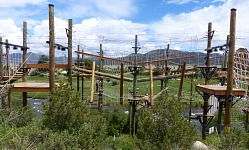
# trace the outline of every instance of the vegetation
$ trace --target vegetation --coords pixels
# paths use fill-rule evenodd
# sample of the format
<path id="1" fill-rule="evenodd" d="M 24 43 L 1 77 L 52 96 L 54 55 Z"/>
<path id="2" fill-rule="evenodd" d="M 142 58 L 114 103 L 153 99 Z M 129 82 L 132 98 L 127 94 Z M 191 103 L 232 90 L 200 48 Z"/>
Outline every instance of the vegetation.
<path id="1" fill-rule="evenodd" d="M 17 107 L 13 109 L 4 109 L 0 110 L 0 149 L 140 149 L 144 150 L 149 149 L 191 149 L 191 145 L 197 140 L 201 141 L 201 137 L 197 132 L 196 128 L 189 123 L 187 119 L 183 117 L 183 112 L 189 102 L 187 99 L 185 103 L 181 103 L 176 99 L 179 86 L 179 80 L 169 80 L 167 85 L 171 87 L 167 93 L 163 93 L 155 102 L 154 108 L 150 109 L 145 107 L 137 111 L 136 116 L 136 135 L 132 136 L 129 135 L 129 115 L 125 112 L 130 109 L 127 101 L 123 107 L 112 103 L 108 99 L 106 100 L 110 105 L 105 106 L 103 112 L 94 109 L 90 109 L 86 101 L 82 102 L 80 93 L 76 91 L 72 91 L 70 86 L 66 81 L 66 77 L 57 75 L 56 80 L 62 83 L 51 93 L 33 94 L 29 93 L 29 97 L 50 98 L 49 103 L 43 103 L 42 118 L 37 118 L 32 108 L 28 107 L 21 108 Z M 215 134 L 208 135 L 206 141 L 202 141 L 211 149 L 249 149 L 249 140 L 248 133 L 242 128 L 237 127 L 232 129 L 232 133 L 227 135 L 223 133 L 220 135 Z M 110 80 L 110 84 L 105 84 L 105 88 L 115 93 L 119 93 L 118 88 L 119 82 L 116 80 Z M 143 83 L 138 83 L 137 87 L 141 87 L 138 91 L 139 96 L 149 92 L 148 83 Z M 44 76 L 29 76 L 27 80 L 37 82 L 43 82 L 48 81 L 48 77 Z M 190 91 L 191 78 L 185 78 L 183 91 Z M 160 81 L 154 81 L 154 94 L 160 92 Z M 90 84 L 84 84 L 84 92 L 89 93 L 90 88 Z M 138 77 L 148 77 L 147 72 L 143 71 Z M 20 93 L 13 93 L 14 97 L 21 99 Z M 21 100 L 16 100 L 13 104 L 21 106 Z M 76 79 L 74 78 L 73 88 L 76 89 Z M 125 83 L 128 88 L 132 86 L 132 83 Z M 85 79 L 85 83 L 90 82 L 90 79 Z M 203 82 L 203 79 L 198 79 L 198 83 Z M 216 116 L 211 124 L 215 124 Z M 213 80 L 210 82 L 214 83 L 218 81 Z M 202 99 L 199 95 L 199 100 L 202 101 Z M 235 118 L 235 121 L 241 120 Z M 129 77 L 131 75 L 125 74 Z"/>

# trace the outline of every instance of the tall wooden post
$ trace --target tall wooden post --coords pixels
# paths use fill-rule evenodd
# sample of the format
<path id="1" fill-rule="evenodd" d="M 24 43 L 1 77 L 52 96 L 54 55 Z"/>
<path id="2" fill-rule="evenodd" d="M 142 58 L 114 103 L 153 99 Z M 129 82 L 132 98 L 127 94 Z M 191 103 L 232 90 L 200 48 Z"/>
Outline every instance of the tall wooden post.
<path id="1" fill-rule="evenodd" d="M 55 85 L 55 51 L 54 34 L 54 6 L 53 4 L 49 4 L 49 81 L 50 91 L 51 93 Z"/>
<path id="2" fill-rule="evenodd" d="M 72 89 L 72 19 L 69 19 L 68 22 L 68 81 Z"/>
<path id="3" fill-rule="evenodd" d="M 203 117 L 202 134 L 202 139 L 205 140 L 206 138 L 206 131 L 208 120 L 207 116 L 209 104 L 208 105 L 209 94 L 207 93 L 203 93 L 204 104 L 203 109 Z M 212 34 L 212 23 L 210 23 L 212 22 L 208 23 L 208 36 L 207 49 L 211 48 Z M 207 72 L 206 70 L 206 75 L 209 76 L 210 59 L 210 57 L 211 51 L 207 50 L 206 65 L 207 69 L 206 67 Z M 205 79 L 205 85 L 209 84 L 208 83 L 208 79 L 206 77 Z"/>
<path id="4" fill-rule="evenodd" d="M 2 45 L 1 41 L 2 43 L 2 37 L 0 37 L 0 81 L 1 81 L 4 75 L 3 59 L 3 54 Z M 5 103 L 4 98 L 1 94 L 1 96 L 2 108 L 4 108 Z"/>
<path id="5" fill-rule="evenodd" d="M 170 69 L 168 68 L 169 64 L 169 61 L 167 61 L 169 60 L 165 61 L 165 76 L 167 76 L 169 72 L 170 71 L 166 69 Z M 166 57 L 168 60 L 169 56 L 169 44 L 167 44 Z M 164 82 L 164 88 L 168 87 L 167 86 L 168 79 L 167 81 L 167 78 Z"/>
<path id="6" fill-rule="evenodd" d="M 26 49 L 27 45 L 27 22 L 24 21 L 23 24 L 23 67 L 22 65 L 23 69 L 22 82 L 27 82 L 27 68 L 26 70 L 27 66 L 27 47 Z M 23 102 L 23 106 L 27 106 L 27 92 L 23 92 L 22 94 Z"/>
<path id="7" fill-rule="evenodd" d="M 82 95 L 82 103 L 84 100 L 84 77 L 82 75 L 82 89 L 81 87 Z M 85 66 L 84 60 L 84 56 L 82 52 L 82 55 L 83 67 Z M 83 48 L 82 51 L 83 52 L 84 52 Z"/>
<path id="8" fill-rule="evenodd" d="M 92 72 L 91 83 L 90 96 L 90 103 L 92 103 L 94 98 L 94 89 L 95 85 L 94 82 L 95 78 L 94 80 L 95 74 L 95 61 L 93 61 L 92 64 Z"/>
<path id="9" fill-rule="evenodd" d="M 79 71 L 77 71 L 77 91 L 79 91 Z M 79 63 L 80 59 L 79 56 L 80 58 L 80 54 L 78 53 L 77 53 L 77 67 L 81 66 L 80 65 L 80 61 Z M 79 52 L 80 47 L 78 44 L 77 51 Z"/>
<path id="10" fill-rule="evenodd" d="M 100 70 L 98 71 L 102 72 L 103 70 L 104 60 L 101 58 L 100 61 Z M 103 56 L 103 53 L 102 44 L 100 44 L 100 57 L 104 57 Z"/>
<path id="11" fill-rule="evenodd" d="M 150 71 L 150 97 L 151 107 L 155 106 L 154 105 L 153 96 L 153 71 L 152 67 L 153 69 L 152 64 L 150 64 L 150 69 L 149 67 Z"/>
<path id="12" fill-rule="evenodd" d="M 10 80 L 10 60 L 9 56 L 10 58 L 9 54 L 9 50 L 10 46 L 8 44 L 8 39 L 5 40 L 6 44 L 6 58 L 7 64 L 6 62 L 7 71 L 7 75 L 9 78 Z"/>
<path id="13" fill-rule="evenodd" d="M 184 76 L 186 66 L 186 62 L 183 62 L 183 65 L 181 75 L 180 85 L 178 93 L 178 100 L 179 102 L 182 96 L 182 90 L 183 86 Z"/>
<path id="14" fill-rule="evenodd" d="M 232 8 L 234 9 L 231 9 L 230 23 L 230 40 L 229 51 L 227 67 L 227 88 L 226 99 L 225 116 L 225 133 L 230 133 L 230 129 L 231 115 L 232 99 L 233 81 L 234 75 L 233 71 L 234 61 L 235 45 L 235 41 L 236 25 L 236 9 Z"/>
<path id="15" fill-rule="evenodd" d="M 135 48 L 134 60 L 134 64 L 133 71 L 134 69 L 133 74 L 133 98 L 137 97 L 136 96 L 137 88 L 137 56 L 138 48 L 137 43 L 138 45 L 137 36 L 136 34 L 135 37 L 135 45 L 134 50 Z"/>
<path id="16" fill-rule="evenodd" d="M 121 64 L 120 79 L 120 105 L 123 105 L 124 101 L 124 88 L 123 84 L 124 80 L 124 65 L 122 62 Z"/>
<path id="17" fill-rule="evenodd" d="M 0 37 L 0 79 L 1 77 L 1 80 L 4 75 L 3 61 L 3 56 L 2 43 L 1 44 L 2 40 L 2 37 Z"/>

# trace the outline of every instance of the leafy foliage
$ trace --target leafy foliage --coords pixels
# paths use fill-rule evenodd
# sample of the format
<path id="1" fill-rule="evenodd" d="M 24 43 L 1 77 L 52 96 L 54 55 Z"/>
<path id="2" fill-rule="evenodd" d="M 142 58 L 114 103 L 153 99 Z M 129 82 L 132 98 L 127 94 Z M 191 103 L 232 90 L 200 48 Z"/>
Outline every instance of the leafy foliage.
<path id="1" fill-rule="evenodd" d="M 81 98 L 79 93 L 73 93 L 68 83 L 61 83 L 59 86 L 55 87 L 51 95 L 50 96 L 50 101 L 49 105 L 44 105 L 43 110 L 44 111 L 43 118 L 43 122 L 44 126 L 55 131 L 62 131 L 67 129 L 70 132 L 79 129 L 84 122 L 87 121 L 87 116 L 88 110 L 86 104 L 81 102 L 80 98 Z"/>
<path id="2" fill-rule="evenodd" d="M 38 60 L 38 64 L 46 64 L 49 60 L 48 56 L 44 55 L 41 55 Z M 38 71 L 43 72 L 45 72 L 49 70 L 44 68 L 43 68 L 39 68 Z"/>
<path id="3" fill-rule="evenodd" d="M 105 112 L 104 116 L 106 119 L 108 123 L 108 135 L 113 136 L 118 136 L 124 133 L 127 133 L 129 127 L 128 126 L 128 115 L 124 113 L 124 110 L 119 107 L 115 108 L 114 108 L 113 112 L 107 111 Z"/>
<path id="4" fill-rule="evenodd" d="M 194 137 L 196 134 L 196 129 L 188 123 L 188 121 L 182 116 L 182 112 L 183 108 L 179 102 L 175 99 L 164 93 L 163 99 L 156 101 L 157 102 L 153 110 L 146 110 L 142 112 L 139 117 L 137 136 L 140 139 L 149 143 L 153 143 L 156 149 L 171 149 L 180 148 L 188 149 L 194 141 Z"/>

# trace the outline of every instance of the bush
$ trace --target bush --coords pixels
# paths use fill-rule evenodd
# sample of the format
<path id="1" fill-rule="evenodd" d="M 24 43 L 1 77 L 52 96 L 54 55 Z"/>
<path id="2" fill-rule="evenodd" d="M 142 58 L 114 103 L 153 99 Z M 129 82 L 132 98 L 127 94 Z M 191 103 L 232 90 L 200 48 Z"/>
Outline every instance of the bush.
<path id="1" fill-rule="evenodd" d="M 195 136 L 197 133 L 195 128 L 189 124 L 187 120 L 182 116 L 182 114 L 184 107 L 172 96 L 164 94 L 162 100 L 157 100 L 153 109 L 154 110 L 144 110 L 140 113 L 138 121 L 137 136 L 139 140 L 145 141 L 149 143 L 153 143 L 157 150 L 158 149 L 190 149 L 191 145 L 195 140 Z"/>
<path id="2" fill-rule="evenodd" d="M 69 84 L 61 83 L 59 86 L 55 87 L 51 95 L 50 96 L 50 101 L 49 105 L 45 104 L 44 106 L 43 104 L 43 111 L 44 113 L 42 117 L 42 121 L 44 126 L 55 131 L 59 131 L 68 130 L 70 133 L 75 130 L 78 130 L 85 121 L 87 121 L 87 117 L 88 109 L 85 103 L 81 102 L 81 97 L 79 93 L 76 93 L 72 92 Z"/>

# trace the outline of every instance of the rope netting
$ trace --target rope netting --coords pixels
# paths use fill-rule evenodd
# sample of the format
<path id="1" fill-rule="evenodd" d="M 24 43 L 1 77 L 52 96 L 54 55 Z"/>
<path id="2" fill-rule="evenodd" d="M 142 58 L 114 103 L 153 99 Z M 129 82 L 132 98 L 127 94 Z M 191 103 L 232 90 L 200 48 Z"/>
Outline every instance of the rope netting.
<path id="1" fill-rule="evenodd" d="M 247 94 L 242 99 L 239 103 L 238 102 L 239 107 L 243 107 L 247 106 L 247 107 L 249 106 L 248 95 L 249 77 L 249 52 L 248 50 L 244 48 L 241 48 L 236 51 L 234 59 L 234 80 L 235 86 L 236 88 L 240 88 L 245 90 Z"/>

